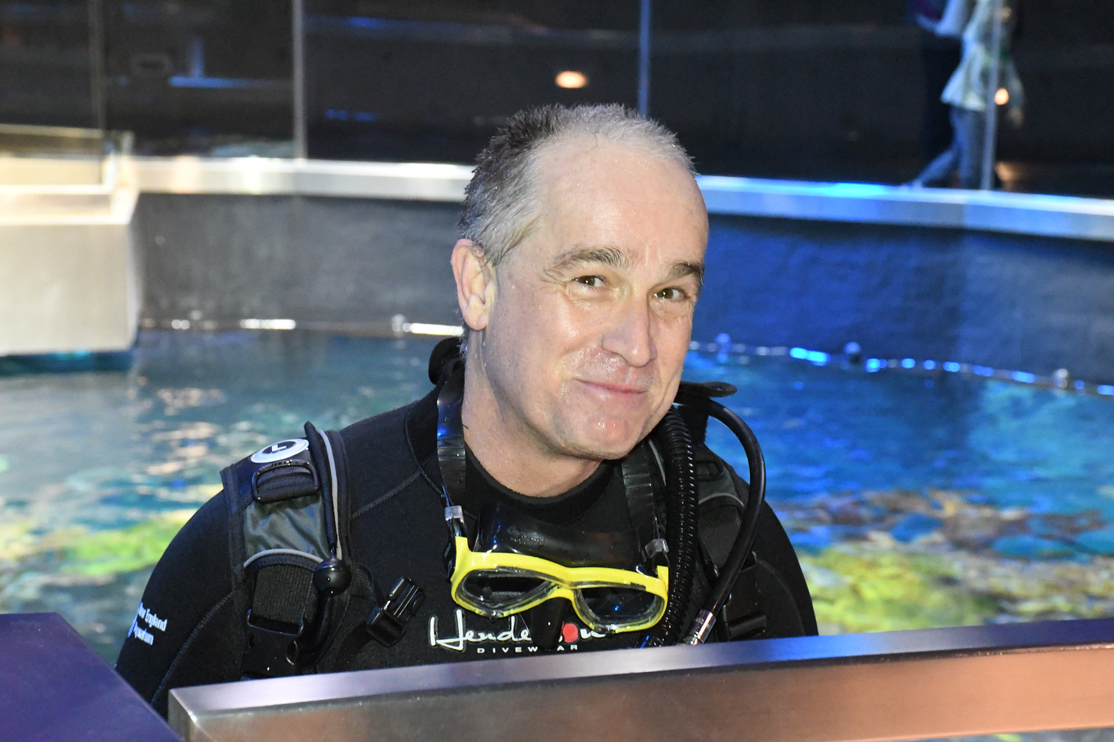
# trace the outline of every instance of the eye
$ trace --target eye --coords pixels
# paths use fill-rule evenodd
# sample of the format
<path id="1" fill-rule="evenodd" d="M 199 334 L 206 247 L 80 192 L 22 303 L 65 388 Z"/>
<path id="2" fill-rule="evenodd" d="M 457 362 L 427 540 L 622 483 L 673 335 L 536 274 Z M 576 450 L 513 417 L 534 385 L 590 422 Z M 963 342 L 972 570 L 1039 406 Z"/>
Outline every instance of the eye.
<path id="1" fill-rule="evenodd" d="M 595 275 L 589 275 L 585 276 L 581 276 L 573 279 L 574 282 L 589 288 L 600 288 L 604 287 L 606 282 L 601 276 Z"/>
<path id="2" fill-rule="evenodd" d="M 687 299 L 687 293 L 681 289 L 676 287 L 669 287 L 660 290 L 655 295 L 657 298 L 671 302 L 683 301 Z"/>

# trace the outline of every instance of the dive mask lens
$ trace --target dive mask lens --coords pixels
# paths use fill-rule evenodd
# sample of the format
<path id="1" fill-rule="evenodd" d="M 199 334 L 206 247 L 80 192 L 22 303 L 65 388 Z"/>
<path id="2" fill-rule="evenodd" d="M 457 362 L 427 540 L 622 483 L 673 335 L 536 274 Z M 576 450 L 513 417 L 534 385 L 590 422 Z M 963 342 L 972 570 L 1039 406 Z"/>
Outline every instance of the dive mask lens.
<path id="1" fill-rule="evenodd" d="M 578 609 L 592 617 L 592 623 L 605 626 L 621 626 L 644 621 L 655 615 L 659 617 L 664 611 L 666 601 L 659 596 L 645 590 L 612 586 L 582 588 L 577 591 Z"/>
<path id="2" fill-rule="evenodd" d="M 472 607 L 480 607 L 486 612 L 511 613 L 526 609 L 519 607 L 533 605 L 545 599 L 545 594 L 553 589 L 552 583 L 544 576 L 531 574 L 527 572 L 508 568 L 500 569 L 483 569 L 469 572 L 460 583 L 458 594 L 468 599 Z"/>

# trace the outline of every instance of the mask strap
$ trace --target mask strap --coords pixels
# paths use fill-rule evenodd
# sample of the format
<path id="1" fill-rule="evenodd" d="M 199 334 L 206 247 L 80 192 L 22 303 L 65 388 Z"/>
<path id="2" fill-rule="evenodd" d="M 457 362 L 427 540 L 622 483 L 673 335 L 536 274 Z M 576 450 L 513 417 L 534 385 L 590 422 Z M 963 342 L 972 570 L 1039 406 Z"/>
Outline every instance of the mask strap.
<path id="1" fill-rule="evenodd" d="M 463 370 L 458 370 L 446 381 L 438 396 L 437 456 L 442 482 L 442 492 L 445 508 L 453 507 L 456 498 L 465 491 L 466 467 L 466 452 L 461 413 L 463 399 L 464 377 Z"/>
<path id="2" fill-rule="evenodd" d="M 462 507 L 453 503 L 465 491 L 466 471 L 466 452 L 461 415 L 464 383 L 464 368 L 458 368 L 446 381 L 438 395 L 437 457 L 442 481 L 442 495 L 446 522 L 449 530 L 450 540 L 446 556 L 447 566 L 451 573 L 455 560 L 453 544 L 456 537 L 465 535 L 465 525 Z"/>

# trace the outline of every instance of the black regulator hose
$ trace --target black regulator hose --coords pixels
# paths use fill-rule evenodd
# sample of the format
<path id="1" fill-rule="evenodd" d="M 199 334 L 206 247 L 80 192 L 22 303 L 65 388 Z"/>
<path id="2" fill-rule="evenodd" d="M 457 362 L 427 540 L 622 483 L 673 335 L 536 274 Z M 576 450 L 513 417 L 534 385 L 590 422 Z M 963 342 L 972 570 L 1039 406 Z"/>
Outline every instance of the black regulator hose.
<path id="1" fill-rule="evenodd" d="M 669 590 L 667 608 L 662 618 L 644 639 L 642 646 L 664 646 L 677 644 L 691 597 L 697 550 L 697 494 L 692 439 L 687 426 L 679 413 L 671 408 L 656 429 L 664 442 L 667 454 L 666 477 L 666 489 L 669 495 L 666 499 L 666 537 L 669 553 Z"/>
<path id="2" fill-rule="evenodd" d="M 735 413 L 718 402 L 709 399 L 704 402 L 708 414 L 723 423 L 739 439 L 747 456 L 749 471 L 749 497 L 736 540 L 720 573 L 720 578 L 714 586 L 692 627 L 683 639 L 684 643 L 694 645 L 703 643 L 710 633 L 736 582 L 744 564 L 753 547 L 766 489 L 766 473 L 763 453 L 756 437 L 748 425 Z"/>

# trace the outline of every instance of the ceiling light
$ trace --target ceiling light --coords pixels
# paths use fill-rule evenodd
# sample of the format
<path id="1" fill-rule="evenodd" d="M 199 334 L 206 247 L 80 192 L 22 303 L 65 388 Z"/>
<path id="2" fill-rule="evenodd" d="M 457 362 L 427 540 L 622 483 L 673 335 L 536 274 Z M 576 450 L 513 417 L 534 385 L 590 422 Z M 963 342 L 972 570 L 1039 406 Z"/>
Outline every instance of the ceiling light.
<path id="1" fill-rule="evenodd" d="M 587 76 L 582 72 L 570 70 L 566 70 L 559 73 L 555 79 L 555 83 L 558 87 L 568 89 L 578 89 L 587 86 L 588 82 Z"/>

